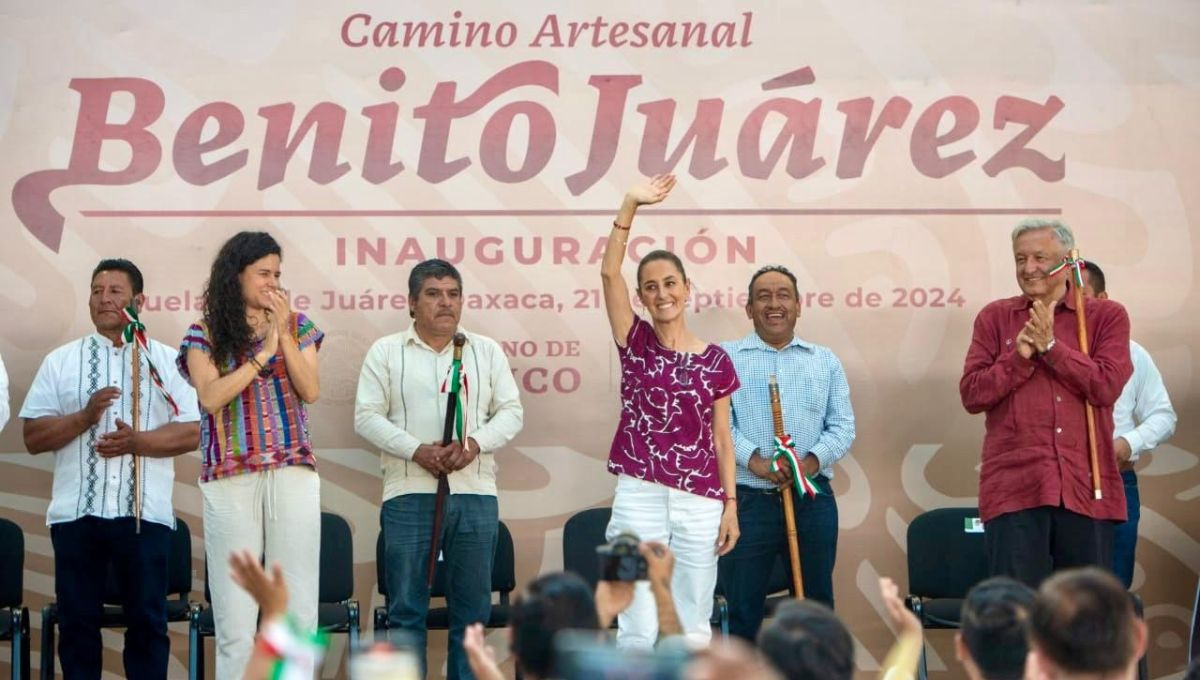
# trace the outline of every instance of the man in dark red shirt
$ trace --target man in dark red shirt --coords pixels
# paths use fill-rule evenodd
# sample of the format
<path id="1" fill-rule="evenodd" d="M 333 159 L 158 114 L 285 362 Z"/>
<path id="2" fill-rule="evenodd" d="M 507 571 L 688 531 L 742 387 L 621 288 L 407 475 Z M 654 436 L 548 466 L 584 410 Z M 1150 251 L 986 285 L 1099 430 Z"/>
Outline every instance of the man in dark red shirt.
<path id="1" fill-rule="evenodd" d="M 991 574 L 1013 576 L 1036 588 L 1052 571 L 1080 565 L 1110 566 L 1114 523 L 1126 519 L 1124 493 L 1113 451 L 1113 405 L 1132 372 L 1129 350 L 1129 320 L 1124 307 L 1110 300 L 1085 299 L 1089 354 L 1079 352 L 1074 295 L 1068 293 L 1069 270 L 1048 274 L 1074 247 L 1073 234 L 1063 223 L 1028 219 L 1014 229 L 1012 238 L 1017 280 L 1023 295 L 991 302 L 978 313 L 960 384 L 961 401 L 970 413 L 986 412 L 979 499 Z M 1085 400 L 1094 406 L 1102 498 L 1094 499 L 1089 462 Z"/>

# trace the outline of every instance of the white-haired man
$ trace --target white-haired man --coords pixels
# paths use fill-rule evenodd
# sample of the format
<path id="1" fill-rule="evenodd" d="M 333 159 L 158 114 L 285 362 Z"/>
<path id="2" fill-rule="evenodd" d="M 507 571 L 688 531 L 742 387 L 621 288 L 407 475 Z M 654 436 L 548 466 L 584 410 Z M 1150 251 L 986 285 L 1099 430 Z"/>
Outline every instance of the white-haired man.
<path id="1" fill-rule="evenodd" d="M 1129 348 L 1129 318 L 1123 307 L 1110 300 L 1084 299 L 1090 353 L 1079 351 L 1074 296 L 1069 294 L 1067 269 L 1050 274 L 1075 245 L 1070 228 L 1058 221 L 1026 220 L 1011 233 L 1016 276 L 1022 295 L 988 303 L 977 316 L 960 384 L 961 401 L 970 413 L 986 412 L 979 497 L 979 506 L 991 574 L 1013 576 L 1036 588 L 1051 572 L 1070 567 L 1111 564 L 1114 523 L 1127 518 L 1123 488 L 1113 451 L 1113 405 L 1132 372 Z M 1102 498 L 1094 498 L 1090 470 L 1085 401 L 1093 404 Z"/>

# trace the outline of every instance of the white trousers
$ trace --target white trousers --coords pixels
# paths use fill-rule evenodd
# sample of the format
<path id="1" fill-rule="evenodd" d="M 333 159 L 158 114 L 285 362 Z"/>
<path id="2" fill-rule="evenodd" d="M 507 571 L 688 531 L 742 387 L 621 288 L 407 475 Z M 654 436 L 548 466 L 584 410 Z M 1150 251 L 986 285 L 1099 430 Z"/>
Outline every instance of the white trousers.
<path id="1" fill-rule="evenodd" d="M 641 541 L 657 541 L 666 544 L 675 556 L 672 593 L 680 624 L 687 642 L 692 647 L 705 647 L 711 639 L 711 618 L 718 561 L 716 546 L 723 506 L 720 500 L 706 498 L 655 483 L 621 475 L 618 479 L 610 522 L 605 537 L 610 540 L 622 532 L 633 532 Z M 618 616 L 617 646 L 621 648 L 653 648 L 658 636 L 657 609 L 647 581 L 636 584 L 633 604 Z"/>
<path id="2" fill-rule="evenodd" d="M 264 554 L 267 566 L 277 562 L 282 566 L 289 597 L 289 609 L 303 630 L 316 629 L 318 609 L 320 536 L 320 479 L 315 470 L 306 466 L 291 466 L 281 469 L 238 475 L 199 484 L 203 497 L 204 533 L 216 637 L 216 680 L 240 680 L 252 652 L 257 625 L 258 607 L 253 598 L 236 584 L 230 576 L 229 557 L 233 551 L 246 549 L 253 554 Z"/>

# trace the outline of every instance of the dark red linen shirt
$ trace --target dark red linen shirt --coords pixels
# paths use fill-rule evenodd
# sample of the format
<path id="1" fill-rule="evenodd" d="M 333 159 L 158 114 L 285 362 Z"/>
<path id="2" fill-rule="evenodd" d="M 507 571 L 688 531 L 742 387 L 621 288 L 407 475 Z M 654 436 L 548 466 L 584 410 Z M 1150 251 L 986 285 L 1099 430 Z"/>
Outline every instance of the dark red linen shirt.
<path id="1" fill-rule="evenodd" d="M 976 319 L 960 385 L 961 402 L 969 413 L 986 412 L 979 497 L 980 518 L 985 522 L 1003 514 L 1041 506 L 1058 506 L 1097 519 L 1123 521 L 1127 518 L 1124 492 L 1114 456 L 1112 407 L 1132 372 L 1129 345 L 1130 323 L 1124 307 L 1111 300 L 1085 299 L 1089 355 L 1079 352 L 1074 299 L 1070 293 L 1054 308 L 1055 345 L 1047 354 L 1024 360 L 1017 351 L 1017 337 L 1030 316 L 1031 300 L 1022 296 L 995 301 L 982 308 Z M 1092 403 L 1095 413 L 1102 500 L 1094 500 L 1091 480 L 1084 399 Z"/>

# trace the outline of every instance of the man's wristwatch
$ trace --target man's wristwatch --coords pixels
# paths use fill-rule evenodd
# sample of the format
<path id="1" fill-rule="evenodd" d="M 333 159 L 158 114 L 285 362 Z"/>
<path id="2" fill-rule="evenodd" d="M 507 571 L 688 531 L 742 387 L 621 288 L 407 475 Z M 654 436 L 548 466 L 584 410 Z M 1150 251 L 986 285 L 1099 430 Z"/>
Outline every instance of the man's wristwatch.
<path id="1" fill-rule="evenodd" d="M 1039 355 L 1044 355 L 1052 350 L 1056 343 L 1056 338 L 1052 338 L 1046 346 L 1045 349 L 1039 351 Z"/>

